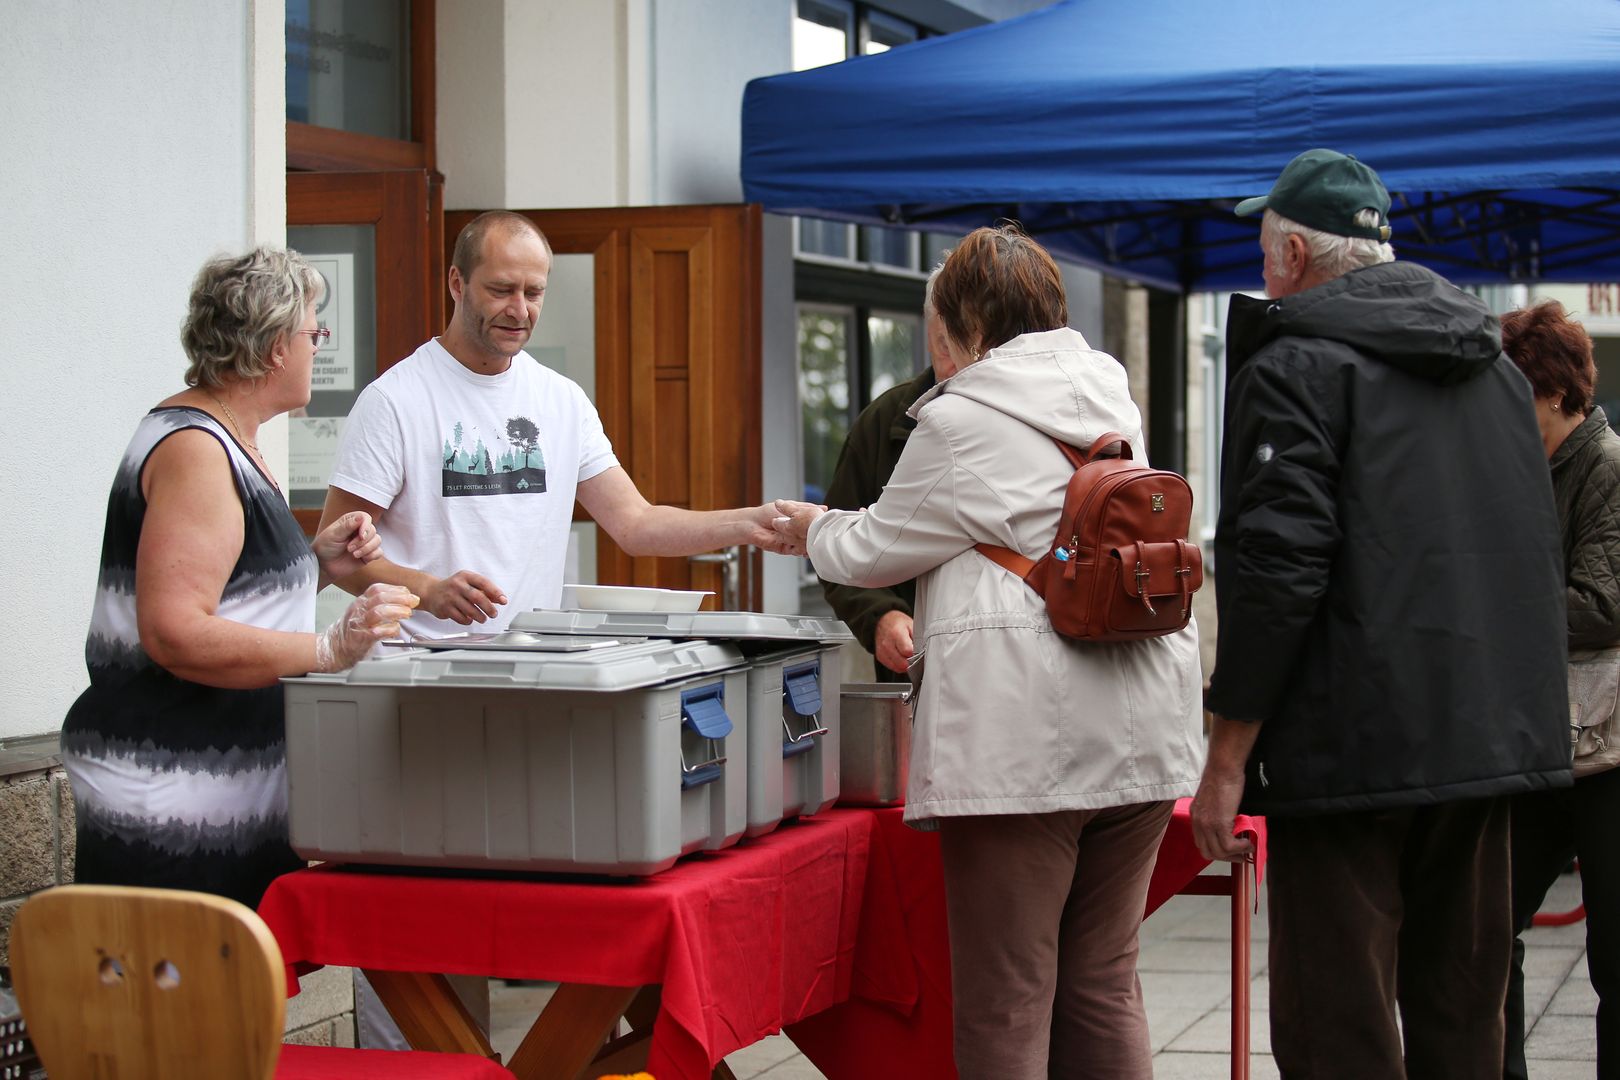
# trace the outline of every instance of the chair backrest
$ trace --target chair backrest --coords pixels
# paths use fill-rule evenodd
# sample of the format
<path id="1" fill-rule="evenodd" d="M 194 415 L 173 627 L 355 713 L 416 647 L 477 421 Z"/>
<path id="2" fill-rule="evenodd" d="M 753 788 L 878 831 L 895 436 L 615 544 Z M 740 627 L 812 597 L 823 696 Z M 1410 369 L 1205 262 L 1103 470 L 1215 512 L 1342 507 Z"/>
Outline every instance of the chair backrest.
<path id="1" fill-rule="evenodd" d="M 18 1000 L 40 1059 L 52 1080 L 268 1080 L 274 1072 L 283 1033 L 285 986 L 281 954 L 272 934 L 253 911 L 234 901 L 198 892 L 74 884 L 39 893 L 21 905 L 11 929 L 10 956 Z"/>

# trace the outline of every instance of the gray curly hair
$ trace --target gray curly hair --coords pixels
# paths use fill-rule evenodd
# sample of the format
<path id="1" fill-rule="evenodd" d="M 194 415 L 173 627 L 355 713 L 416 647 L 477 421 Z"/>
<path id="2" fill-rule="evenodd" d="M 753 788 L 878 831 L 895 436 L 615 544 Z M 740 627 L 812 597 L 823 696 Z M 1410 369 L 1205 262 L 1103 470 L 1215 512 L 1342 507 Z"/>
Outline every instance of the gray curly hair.
<path id="1" fill-rule="evenodd" d="M 255 379 L 271 372 L 270 356 L 278 340 L 299 329 L 310 304 L 319 302 L 326 292 L 325 280 L 296 251 L 262 245 L 245 254 L 220 256 L 203 265 L 193 283 L 187 315 L 182 325 L 181 342 L 190 363 L 183 379 L 191 387 L 220 388 L 229 380 Z"/>

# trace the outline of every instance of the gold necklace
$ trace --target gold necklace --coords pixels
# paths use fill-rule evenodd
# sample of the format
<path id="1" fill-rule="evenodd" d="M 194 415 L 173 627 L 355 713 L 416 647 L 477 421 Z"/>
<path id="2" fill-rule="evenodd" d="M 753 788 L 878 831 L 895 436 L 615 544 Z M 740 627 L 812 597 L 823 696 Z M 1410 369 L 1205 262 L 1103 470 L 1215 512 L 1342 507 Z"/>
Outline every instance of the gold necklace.
<path id="1" fill-rule="evenodd" d="M 271 483 L 277 492 L 281 491 L 279 484 L 265 462 L 261 452 L 256 444 L 247 440 L 233 411 L 225 402 L 211 391 L 204 391 L 222 409 L 241 443 L 252 451 L 257 456 L 264 475 Z"/>

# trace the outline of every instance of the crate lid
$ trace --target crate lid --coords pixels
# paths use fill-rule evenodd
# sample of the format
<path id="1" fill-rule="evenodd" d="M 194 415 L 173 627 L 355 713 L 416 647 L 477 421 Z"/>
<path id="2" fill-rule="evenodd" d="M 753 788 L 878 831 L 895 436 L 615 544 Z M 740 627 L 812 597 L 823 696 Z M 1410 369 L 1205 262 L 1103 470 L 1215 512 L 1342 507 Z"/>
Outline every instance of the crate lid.
<path id="1" fill-rule="evenodd" d="M 599 636 L 665 638 L 695 638 L 730 641 L 779 641 L 785 644 L 817 642 L 832 643 L 853 640 L 850 631 L 841 621 L 808 616 L 735 611 L 713 612 L 648 612 L 533 609 L 513 616 L 511 630 L 542 634 L 569 634 Z"/>
<path id="2" fill-rule="evenodd" d="M 736 646 L 719 642 L 655 640 L 617 645 L 579 652 L 540 652 L 477 650 L 402 650 L 362 661 L 349 671 L 335 675 L 314 675 L 282 680 L 292 685 L 311 683 L 341 683 L 357 686 L 428 686 L 458 688 L 506 688 L 547 690 L 621 691 L 645 688 L 730 669 L 745 663 L 743 654 Z"/>

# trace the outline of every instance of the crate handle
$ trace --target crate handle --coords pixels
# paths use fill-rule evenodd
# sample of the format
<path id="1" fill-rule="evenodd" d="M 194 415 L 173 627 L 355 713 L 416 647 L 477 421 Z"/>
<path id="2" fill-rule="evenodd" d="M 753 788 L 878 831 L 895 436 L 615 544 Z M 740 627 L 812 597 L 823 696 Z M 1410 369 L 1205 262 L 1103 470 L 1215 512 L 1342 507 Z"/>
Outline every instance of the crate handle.
<path id="1" fill-rule="evenodd" d="M 681 788 L 685 790 L 719 780 L 723 774 L 723 767 L 728 759 L 723 754 L 689 767 L 685 761 L 684 752 L 680 753 L 682 775 Z M 712 747 L 713 740 L 709 740 Z"/>
<path id="2" fill-rule="evenodd" d="M 797 736 L 792 731 L 784 717 L 782 722 L 785 736 L 782 746 L 782 756 L 786 758 L 798 755 L 811 750 L 814 746 L 815 737 L 827 734 L 830 729 L 825 726 L 818 726 Z M 819 713 L 811 719 L 819 724 Z"/>

